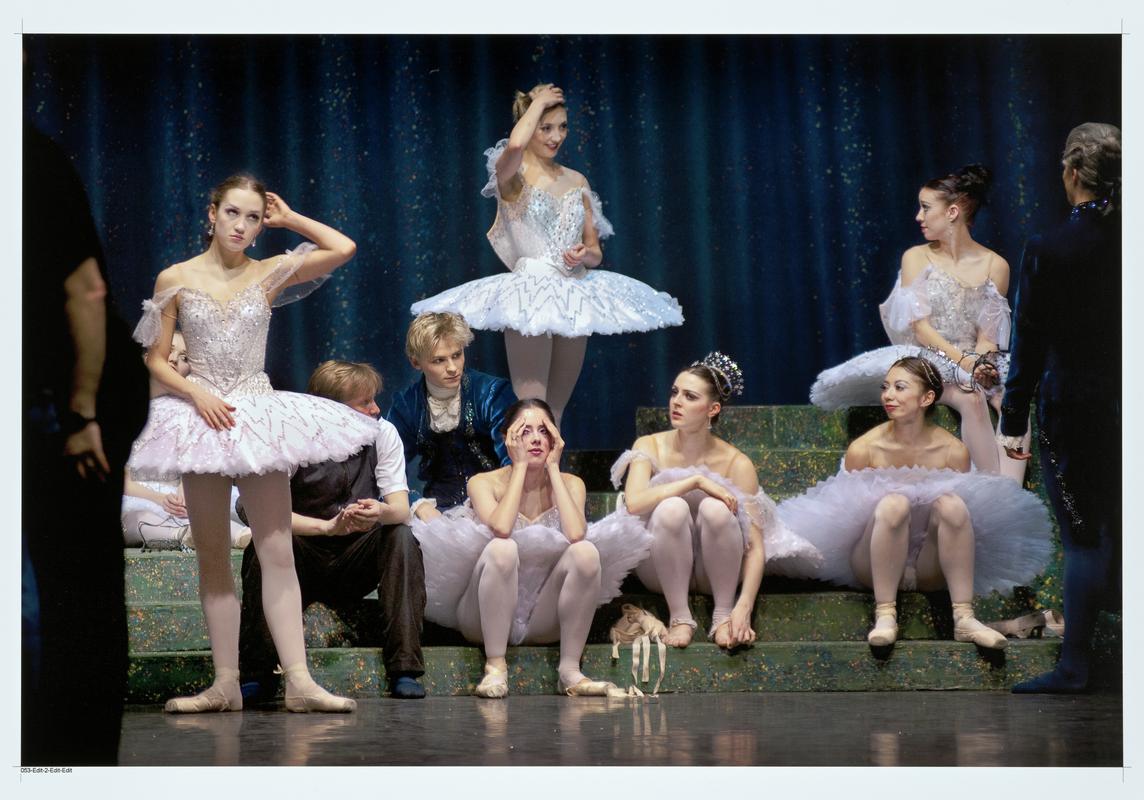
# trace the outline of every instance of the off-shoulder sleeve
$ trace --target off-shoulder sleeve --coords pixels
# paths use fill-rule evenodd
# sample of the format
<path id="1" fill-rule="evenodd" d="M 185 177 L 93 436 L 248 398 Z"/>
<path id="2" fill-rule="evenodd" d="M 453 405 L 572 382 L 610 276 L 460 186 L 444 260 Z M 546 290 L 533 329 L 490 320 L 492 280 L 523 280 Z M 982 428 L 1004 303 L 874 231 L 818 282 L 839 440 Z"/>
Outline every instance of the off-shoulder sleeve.
<path id="1" fill-rule="evenodd" d="M 1011 311 L 1007 299 L 999 293 L 995 285 L 990 282 L 977 320 L 977 326 L 979 333 L 1002 348 L 1007 347 L 1010 339 L 1011 317 Z"/>
<path id="2" fill-rule="evenodd" d="M 497 162 L 507 146 L 509 140 L 505 138 L 498 141 L 494 146 L 487 149 L 483 152 L 486 158 L 486 167 L 488 175 L 488 179 L 486 184 L 481 191 L 482 196 L 489 198 L 497 199 L 499 196 L 496 173 L 496 166 Z"/>
<path id="3" fill-rule="evenodd" d="M 183 287 L 179 286 L 174 286 L 155 294 L 152 298 L 146 299 L 142 302 L 143 314 L 133 333 L 133 338 L 138 342 L 148 348 L 152 346 L 158 338 L 161 331 L 161 318 L 164 310 Z"/>
<path id="4" fill-rule="evenodd" d="M 777 523 L 777 506 L 761 488 L 756 495 L 746 498 L 743 505 L 749 520 L 763 532 Z"/>
<path id="5" fill-rule="evenodd" d="M 289 281 L 292 276 L 304 265 L 306 255 L 318 249 L 313 243 L 305 242 L 293 250 L 289 250 L 281 256 L 277 265 L 262 281 L 263 290 L 268 297 Z M 328 273 L 312 280 L 286 286 L 277 295 L 271 304 L 275 308 L 303 299 L 329 279 L 330 274 Z"/>
<path id="6" fill-rule="evenodd" d="M 598 194 L 585 186 L 583 189 L 583 195 L 587 198 L 592 212 L 594 225 L 596 229 L 598 237 L 602 239 L 612 236 L 614 233 L 614 229 L 611 223 L 604 215 L 602 209 L 602 204 Z"/>
<path id="7" fill-rule="evenodd" d="M 881 318 L 888 337 L 893 344 L 917 344 L 912 324 L 931 315 L 932 311 L 925 288 L 932 267 L 928 266 L 922 275 L 909 286 L 903 286 L 900 271 L 892 292 L 879 307 Z"/>
<path id="8" fill-rule="evenodd" d="M 613 486 L 617 489 L 621 487 L 624 475 L 630 465 L 633 461 L 641 459 L 646 461 L 650 464 L 653 473 L 658 472 L 659 468 L 655 459 L 651 456 L 639 450 L 630 449 L 624 451 L 617 459 L 612 466 L 610 474 Z"/>

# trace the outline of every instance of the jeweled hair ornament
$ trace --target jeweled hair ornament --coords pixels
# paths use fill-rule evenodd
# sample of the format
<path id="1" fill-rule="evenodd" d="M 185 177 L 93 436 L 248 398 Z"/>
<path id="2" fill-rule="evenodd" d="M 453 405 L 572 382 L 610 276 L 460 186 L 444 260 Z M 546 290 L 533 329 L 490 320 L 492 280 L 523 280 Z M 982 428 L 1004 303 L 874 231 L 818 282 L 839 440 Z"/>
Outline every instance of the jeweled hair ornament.
<path id="1" fill-rule="evenodd" d="M 734 395 L 742 395 L 744 390 L 743 372 L 734 360 L 718 351 L 713 351 L 700 361 L 694 362 L 692 366 L 705 366 L 714 374 L 717 380 L 717 386 L 721 399 L 725 400 Z"/>

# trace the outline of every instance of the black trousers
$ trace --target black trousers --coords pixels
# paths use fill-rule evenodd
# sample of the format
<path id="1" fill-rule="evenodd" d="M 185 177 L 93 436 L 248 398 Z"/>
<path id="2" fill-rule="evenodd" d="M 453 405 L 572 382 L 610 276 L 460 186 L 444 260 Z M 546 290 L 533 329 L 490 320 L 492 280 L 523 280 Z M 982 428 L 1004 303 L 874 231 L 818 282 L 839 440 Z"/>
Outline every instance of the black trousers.
<path id="1" fill-rule="evenodd" d="M 303 609 L 317 600 L 333 607 L 359 600 L 370 591 L 377 589 L 383 642 L 383 659 L 387 676 L 397 673 L 424 674 L 424 665 L 420 643 L 426 600 L 423 559 L 419 546 L 408 525 L 378 526 L 368 532 L 334 537 L 293 536 L 293 551 L 301 592 Z M 240 643 L 240 670 L 244 679 L 267 681 L 278 662 L 276 651 L 263 613 L 261 568 L 254 547 L 249 545 L 243 555 Z"/>
<path id="2" fill-rule="evenodd" d="M 117 761 L 128 664 L 128 643 L 125 606 L 123 537 L 119 516 L 123 460 L 112 460 L 112 477 L 106 482 L 80 480 L 73 466 L 58 456 L 60 439 L 25 437 L 25 445 L 34 444 L 42 449 L 24 453 L 22 526 L 25 546 L 23 601 L 22 765 L 115 765 Z M 83 524 L 75 523 L 79 511 Z"/>

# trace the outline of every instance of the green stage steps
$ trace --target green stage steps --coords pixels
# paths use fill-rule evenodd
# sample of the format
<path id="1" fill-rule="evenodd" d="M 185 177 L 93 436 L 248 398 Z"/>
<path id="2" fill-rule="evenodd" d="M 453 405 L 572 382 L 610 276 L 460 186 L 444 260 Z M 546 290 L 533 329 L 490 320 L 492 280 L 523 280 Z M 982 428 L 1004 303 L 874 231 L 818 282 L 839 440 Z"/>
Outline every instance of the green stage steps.
<path id="1" fill-rule="evenodd" d="M 874 610 L 872 595 L 813 582 L 767 576 L 753 615 L 759 644 L 731 655 L 705 641 L 712 607 L 709 597 L 693 596 L 692 607 L 700 626 L 692 646 L 683 651 L 670 649 L 663 691 L 905 690 L 910 689 L 1002 689 L 1053 666 L 1060 645 L 1057 639 L 1013 641 L 1003 655 L 983 653 L 972 645 L 951 642 L 948 596 L 905 593 L 899 597 L 902 639 L 886 659 L 875 659 L 864 641 Z M 210 661 L 197 593 L 197 566 L 192 553 L 128 551 L 126 577 L 131 659 L 128 700 L 135 703 L 153 703 L 200 687 L 209 679 Z M 716 432 L 752 457 L 762 485 L 776 501 L 792 496 L 836 472 L 848 441 L 884 419 L 878 407 L 826 413 L 809 406 L 737 407 L 724 410 Z M 382 693 L 376 601 L 366 598 L 336 612 L 316 603 L 306 613 L 306 640 L 315 673 L 324 686 L 362 698 Z M 426 687 L 435 695 L 466 694 L 481 676 L 481 652 L 453 631 L 425 624 Z M 623 602 L 636 602 L 666 620 L 667 612 L 663 597 L 646 592 L 634 578 L 627 579 L 624 595 L 597 611 L 585 658 L 585 673 L 626 685 L 630 678 L 630 651 L 625 648 L 618 663 L 611 662 L 607 634 Z M 596 520 L 615 509 L 617 496 L 607 473 L 621 449 L 568 452 L 564 467 L 584 477 L 589 488 L 588 517 Z M 1059 607 L 1058 563 L 1031 586 L 1006 597 L 994 595 L 976 600 L 979 619 L 1012 618 L 1040 606 Z M 554 693 L 557 647 L 509 648 L 513 693 Z M 1099 634 L 1102 686 L 1119 686 L 1120 617 L 1105 616 Z M 635 416 L 639 434 L 667 428 L 665 409 L 640 408 Z M 956 432 L 957 417 L 944 407 L 938 410 L 938 423 Z M 237 586 L 241 553 L 234 552 L 232 562 Z M 1038 490 L 1035 468 L 1030 470 L 1030 487 Z"/>

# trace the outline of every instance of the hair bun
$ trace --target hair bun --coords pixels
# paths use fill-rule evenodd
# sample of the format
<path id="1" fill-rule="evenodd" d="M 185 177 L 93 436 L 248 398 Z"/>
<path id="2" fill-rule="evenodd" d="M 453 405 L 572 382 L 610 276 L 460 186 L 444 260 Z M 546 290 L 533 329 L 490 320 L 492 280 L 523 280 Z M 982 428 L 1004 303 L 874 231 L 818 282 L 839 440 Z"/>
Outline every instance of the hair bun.
<path id="1" fill-rule="evenodd" d="M 958 186 L 959 190 L 976 197 L 983 199 L 992 182 L 992 173 L 987 167 L 979 163 L 975 163 L 963 167 L 955 173 L 958 180 Z"/>

